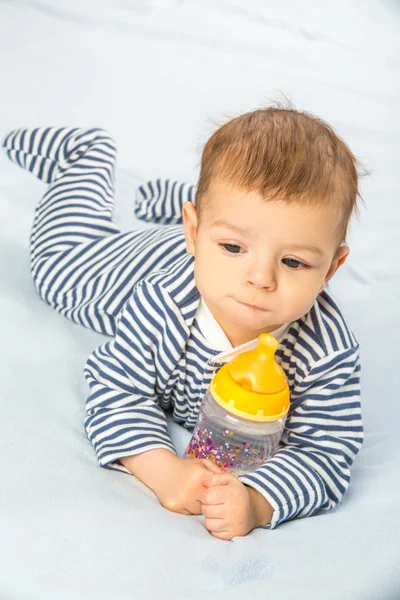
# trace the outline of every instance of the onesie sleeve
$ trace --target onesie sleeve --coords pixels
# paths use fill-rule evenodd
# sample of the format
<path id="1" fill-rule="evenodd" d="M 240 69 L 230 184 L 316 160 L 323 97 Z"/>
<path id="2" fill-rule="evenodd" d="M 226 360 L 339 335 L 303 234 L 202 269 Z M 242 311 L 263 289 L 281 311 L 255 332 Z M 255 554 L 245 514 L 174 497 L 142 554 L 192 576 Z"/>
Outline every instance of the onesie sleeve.
<path id="1" fill-rule="evenodd" d="M 86 405 L 85 430 L 94 447 L 100 466 L 126 471 L 116 460 L 159 448 L 175 451 L 167 430 L 167 423 L 163 408 L 167 408 L 166 392 L 178 375 L 176 367 L 186 343 L 188 328 L 180 311 L 170 296 L 162 287 L 143 281 L 136 287 L 132 297 L 121 314 L 115 338 L 96 349 L 89 358 L 84 371 L 90 390 Z"/>
<path id="2" fill-rule="evenodd" d="M 195 186 L 180 182 L 167 179 L 157 179 L 148 182 L 142 185 L 137 189 L 134 209 L 134 213 L 137 218 L 147 222 L 163 224 L 183 224 L 182 211 L 183 203 L 187 201 L 195 204 Z"/>
<path id="3" fill-rule="evenodd" d="M 360 400 L 360 373 L 359 352 L 358 347 L 338 352 L 317 361 L 306 376 L 292 392 L 290 411 L 280 446 L 272 458 L 257 470 L 239 477 L 241 481 L 259 491 L 268 501 L 274 509 L 269 528 L 273 529 L 283 522 L 294 518 L 314 515 L 319 510 L 328 511 L 335 507 L 341 500 L 350 483 L 350 468 L 363 443 L 363 429 Z"/>

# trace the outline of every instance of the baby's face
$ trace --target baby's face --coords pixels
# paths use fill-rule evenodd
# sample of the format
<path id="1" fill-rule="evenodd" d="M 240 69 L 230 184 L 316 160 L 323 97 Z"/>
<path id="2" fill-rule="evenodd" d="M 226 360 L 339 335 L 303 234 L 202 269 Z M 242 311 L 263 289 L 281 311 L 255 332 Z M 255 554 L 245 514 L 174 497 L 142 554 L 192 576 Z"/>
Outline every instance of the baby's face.
<path id="1" fill-rule="evenodd" d="M 199 291 L 213 315 L 217 320 L 234 346 L 249 341 L 263 332 L 268 332 L 303 316 L 308 312 L 329 279 L 344 261 L 348 253 L 347 246 L 339 246 L 338 231 L 339 219 L 332 208 L 313 208 L 296 204 L 288 204 L 280 200 L 266 202 L 256 193 L 233 189 L 223 183 L 213 182 L 207 193 L 206 203 L 199 225 L 194 207 L 186 202 L 184 206 L 185 232 L 188 252 L 195 256 L 195 280 Z"/>

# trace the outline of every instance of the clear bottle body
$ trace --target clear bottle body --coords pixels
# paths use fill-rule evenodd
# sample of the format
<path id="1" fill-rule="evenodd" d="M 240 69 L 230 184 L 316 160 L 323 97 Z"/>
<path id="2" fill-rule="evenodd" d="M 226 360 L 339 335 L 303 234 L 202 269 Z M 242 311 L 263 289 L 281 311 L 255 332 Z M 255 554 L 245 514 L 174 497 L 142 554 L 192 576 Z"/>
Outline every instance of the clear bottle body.
<path id="1" fill-rule="evenodd" d="M 277 448 L 285 426 L 286 416 L 274 421 L 264 422 L 246 419 L 228 412 L 216 401 L 208 390 L 203 400 L 192 436 L 185 454 L 185 458 L 204 458 L 212 460 L 218 465 L 234 475 L 238 475 L 253 471 L 263 464 L 273 455 Z"/>

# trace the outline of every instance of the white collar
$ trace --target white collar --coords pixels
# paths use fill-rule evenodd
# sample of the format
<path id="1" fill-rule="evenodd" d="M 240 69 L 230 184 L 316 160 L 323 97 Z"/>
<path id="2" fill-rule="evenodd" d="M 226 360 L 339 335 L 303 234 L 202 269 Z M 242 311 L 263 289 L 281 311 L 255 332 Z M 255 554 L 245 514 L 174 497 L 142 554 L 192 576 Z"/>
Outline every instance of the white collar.
<path id="1" fill-rule="evenodd" d="M 221 352 L 210 360 L 215 363 L 227 362 L 237 355 L 249 350 L 256 348 L 258 340 L 257 338 L 234 348 L 230 342 L 222 328 L 219 324 L 202 298 L 200 298 L 199 306 L 196 315 L 196 320 L 202 334 L 213 349 Z M 271 332 L 277 341 L 281 341 L 290 324 L 286 324 Z"/>

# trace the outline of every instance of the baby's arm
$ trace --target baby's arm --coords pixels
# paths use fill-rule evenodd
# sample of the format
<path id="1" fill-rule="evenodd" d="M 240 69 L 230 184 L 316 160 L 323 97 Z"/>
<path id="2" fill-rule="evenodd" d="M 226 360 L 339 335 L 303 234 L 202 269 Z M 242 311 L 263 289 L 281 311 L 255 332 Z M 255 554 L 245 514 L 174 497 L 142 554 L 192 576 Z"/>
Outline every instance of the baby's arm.
<path id="1" fill-rule="evenodd" d="M 230 475 L 210 475 L 205 482 L 206 488 L 201 497 L 207 527 L 217 538 L 230 539 L 236 535 L 244 535 L 255 527 L 269 524 L 270 528 L 274 528 L 282 522 L 297 517 L 311 516 L 319 510 L 329 511 L 340 502 L 350 482 L 350 468 L 363 442 L 363 431 L 360 402 L 360 373 L 358 348 L 352 348 L 318 361 L 292 394 L 291 408 L 280 448 L 266 464 L 253 472 L 240 476 L 237 481 Z M 250 493 L 253 503 L 248 497 Z"/>
<path id="2" fill-rule="evenodd" d="M 85 368 L 85 375 L 90 387 L 90 395 L 87 400 L 85 425 L 89 438 L 95 449 L 99 463 L 104 467 L 123 465 L 154 492 L 165 507 L 176 512 L 200 513 L 199 492 L 204 478 L 212 467 L 208 461 L 189 461 L 177 457 L 167 429 L 166 417 L 158 402 L 164 391 L 184 349 L 188 333 L 186 325 L 169 295 L 161 288 L 142 282 L 137 288 L 122 313 L 115 339 L 98 348 L 89 358 Z"/>
<path id="3" fill-rule="evenodd" d="M 326 357 L 316 362 L 302 382 L 292 392 L 290 412 L 282 439 L 281 447 L 267 463 L 255 471 L 240 477 L 241 481 L 257 490 L 274 508 L 270 527 L 275 528 L 281 522 L 298 517 L 310 516 L 321 510 L 328 511 L 338 505 L 349 485 L 351 466 L 363 443 L 363 429 L 360 400 L 360 368 L 358 346 Z"/>

